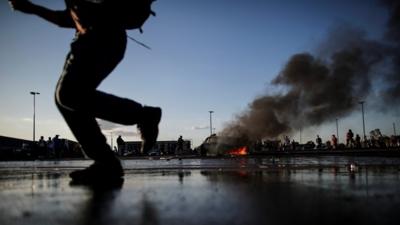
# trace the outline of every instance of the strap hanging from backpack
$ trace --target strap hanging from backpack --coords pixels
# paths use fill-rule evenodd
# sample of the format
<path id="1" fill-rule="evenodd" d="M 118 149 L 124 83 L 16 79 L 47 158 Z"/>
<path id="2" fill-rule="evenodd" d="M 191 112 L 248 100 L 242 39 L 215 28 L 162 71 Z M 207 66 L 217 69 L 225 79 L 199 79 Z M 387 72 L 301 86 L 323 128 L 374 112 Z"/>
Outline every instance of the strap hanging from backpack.
<path id="1" fill-rule="evenodd" d="M 127 37 L 136 43 L 148 49 L 149 50 L 151 50 L 151 48 L 145 44 L 137 40 L 132 37 L 131 38 L 128 34 Z"/>

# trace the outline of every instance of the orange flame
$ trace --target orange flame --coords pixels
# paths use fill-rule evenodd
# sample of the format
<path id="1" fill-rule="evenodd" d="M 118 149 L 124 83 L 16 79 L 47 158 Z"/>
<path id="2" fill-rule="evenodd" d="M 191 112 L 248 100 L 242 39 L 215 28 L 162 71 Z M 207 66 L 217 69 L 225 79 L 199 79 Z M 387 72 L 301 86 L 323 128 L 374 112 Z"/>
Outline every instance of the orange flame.
<path id="1" fill-rule="evenodd" d="M 242 147 L 228 151 L 228 154 L 233 155 L 239 156 L 242 155 L 246 155 L 248 154 L 248 150 L 247 146 L 244 146 Z"/>

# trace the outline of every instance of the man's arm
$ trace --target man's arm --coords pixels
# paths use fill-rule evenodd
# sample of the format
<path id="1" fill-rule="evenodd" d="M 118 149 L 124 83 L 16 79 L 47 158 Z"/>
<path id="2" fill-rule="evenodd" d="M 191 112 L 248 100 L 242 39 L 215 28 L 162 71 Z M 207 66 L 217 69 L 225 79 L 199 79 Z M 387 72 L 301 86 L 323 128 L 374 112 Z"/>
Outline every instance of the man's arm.
<path id="1" fill-rule="evenodd" d="M 27 0 L 9 0 L 11 7 L 15 10 L 21 11 L 21 12 L 29 14 L 33 14 L 38 16 L 46 20 L 47 21 L 57 25 L 61 27 L 70 28 L 74 28 L 75 26 L 74 22 L 71 17 L 70 12 L 67 10 L 61 11 L 51 10 L 41 6 L 37 5 L 34 4 Z"/>

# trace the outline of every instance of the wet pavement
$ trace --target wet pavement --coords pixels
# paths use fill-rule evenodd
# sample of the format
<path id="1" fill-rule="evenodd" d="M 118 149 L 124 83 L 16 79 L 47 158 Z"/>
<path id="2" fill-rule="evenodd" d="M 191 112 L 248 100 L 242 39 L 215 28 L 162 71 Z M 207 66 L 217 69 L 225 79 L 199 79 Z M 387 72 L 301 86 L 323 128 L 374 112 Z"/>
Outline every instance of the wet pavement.
<path id="1" fill-rule="evenodd" d="M 102 190 L 81 186 L 70 185 L 69 172 L 89 165 L 91 161 L 83 160 L 19 162 L 0 162 L 0 224 L 39 224 L 43 225 L 50 224 L 95 224 L 100 225 L 113 224 L 231 224 L 393 224 L 397 224 L 400 219 L 400 159 L 380 157 L 326 157 L 288 157 L 201 159 L 182 159 L 124 160 L 125 178 L 121 187 L 107 190 Z"/>

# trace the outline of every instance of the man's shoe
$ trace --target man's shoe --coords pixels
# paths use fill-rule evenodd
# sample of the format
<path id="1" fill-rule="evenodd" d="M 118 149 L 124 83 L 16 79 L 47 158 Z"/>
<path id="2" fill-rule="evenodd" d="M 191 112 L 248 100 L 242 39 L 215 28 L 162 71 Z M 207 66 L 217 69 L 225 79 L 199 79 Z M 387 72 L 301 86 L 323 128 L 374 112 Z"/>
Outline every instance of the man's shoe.
<path id="1" fill-rule="evenodd" d="M 148 153 L 154 146 L 156 142 L 158 136 L 159 128 L 158 130 L 158 125 L 161 119 L 162 112 L 161 108 L 157 107 L 151 107 L 145 106 L 143 109 L 143 117 L 141 121 L 137 124 L 137 126 L 141 134 L 142 141 L 141 152 L 144 153 Z"/>
<path id="2" fill-rule="evenodd" d="M 87 168 L 86 169 L 74 171 L 69 174 L 72 179 L 72 184 L 79 185 L 100 185 L 114 183 L 118 183 L 121 181 L 124 174 L 123 169 L 119 161 L 109 163 L 104 163 L 96 162 Z"/>

